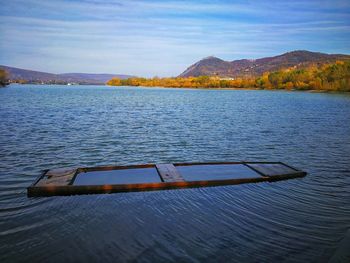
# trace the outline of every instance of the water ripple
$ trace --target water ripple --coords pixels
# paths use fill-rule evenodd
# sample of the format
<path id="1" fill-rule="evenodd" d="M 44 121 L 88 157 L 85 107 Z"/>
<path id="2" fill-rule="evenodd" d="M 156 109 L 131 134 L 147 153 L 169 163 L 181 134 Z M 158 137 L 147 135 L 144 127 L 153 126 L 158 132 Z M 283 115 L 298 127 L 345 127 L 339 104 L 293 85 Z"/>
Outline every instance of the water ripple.
<path id="1" fill-rule="evenodd" d="M 0 262 L 90 261 L 119 262 L 137 261 L 144 262 L 325 262 L 331 257 L 341 239 L 350 227 L 350 95 L 345 95 L 255 91 L 224 91 L 135 88 L 40 86 L 14 86 L 0 90 L 0 240 Z M 281 182 L 149 192 L 41 198 L 27 198 L 25 188 L 45 169 L 63 166 L 121 165 L 138 163 L 216 161 L 232 161 L 249 160 L 266 161 L 284 161 L 309 172 L 306 178 Z"/>

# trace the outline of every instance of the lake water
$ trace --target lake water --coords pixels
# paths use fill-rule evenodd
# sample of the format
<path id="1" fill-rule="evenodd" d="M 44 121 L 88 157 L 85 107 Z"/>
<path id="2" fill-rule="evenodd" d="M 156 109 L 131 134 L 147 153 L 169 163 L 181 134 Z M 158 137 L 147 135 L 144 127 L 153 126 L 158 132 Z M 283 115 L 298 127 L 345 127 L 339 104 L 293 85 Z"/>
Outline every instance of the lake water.
<path id="1" fill-rule="evenodd" d="M 0 91 L 0 262 L 123 262 L 127 261 L 148 262 L 327 262 L 350 227 L 350 95 L 273 91 L 190 90 L 149 88 L 115 88 L 103 86 L 59 86 L 13 85 Z M 242 161 L 283 161 L 308 172 L 305 178 L 279 182 L 217 187 L 148 192 L 40 198 L 26 198 L 26 187 L 45 169 L 67 166 L 89 166 L 171 162 Z"/>

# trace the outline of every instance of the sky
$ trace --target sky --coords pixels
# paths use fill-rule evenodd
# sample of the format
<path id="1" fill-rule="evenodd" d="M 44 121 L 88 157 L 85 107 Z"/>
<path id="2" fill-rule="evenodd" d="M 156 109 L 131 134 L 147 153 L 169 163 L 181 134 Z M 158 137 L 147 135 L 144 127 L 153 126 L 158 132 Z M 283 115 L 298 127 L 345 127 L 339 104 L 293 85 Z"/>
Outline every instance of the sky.
<path id="1" fill-rule="evenodd" d="M 96 73 L 128 74 L 147 77 L 177 76 L 192 64 L 207 56 L 215 56 L 228 61 L 245 58 L 252 59 L 277 55 L 294 50 L 307 50 L 328 53 L 337 53 L 350 54 L 350 0 L 314 1 L 274 1 L 270 0 L 252 1 L 185 1 L 79 0 L 0 0 L 0 64 L 10 66 L 55 73 L 79 72 Z"/>

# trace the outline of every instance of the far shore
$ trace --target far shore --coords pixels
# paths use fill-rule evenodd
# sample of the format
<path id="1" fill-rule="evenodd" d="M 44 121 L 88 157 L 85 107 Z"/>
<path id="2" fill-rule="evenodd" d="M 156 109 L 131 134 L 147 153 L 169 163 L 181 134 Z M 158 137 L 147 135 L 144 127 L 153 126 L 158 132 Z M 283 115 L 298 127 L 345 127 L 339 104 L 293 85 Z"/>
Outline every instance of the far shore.
<path id="1" fill-rule="evenodd" d="M 198 87 L 174 87 L 154 86 L 131 86 L 127 85 L 123 86 L 118 86 L 104 85 L 107 86 L 116 88 L 120 87 L 149 88 L 173 89 L 182 89 L 203 90 L 247 90 L 268 91 L 276 91 L 295 92 L 299 92 L 320 93 L 349 93 L 350 95 L 350 91 L 342 91 L 322 90 L 311 90 L 285 89 L 270 89 L 250 88 L 218 88 Z"/>
<path id="2" fill-rule="evenodd" d="M 206 89 L 238 90 L 242 89 L 251 90 L 284 90 L 291 91 L 295 90 L 300 91 L 327 92 L 350 92 L 350 81 L 349 77 L 350 69 L 350 61 L 338 61 L 335 63 L 303 68 L 289 68 L 271 72 L 266 72 L 258 76 L 229 77 L 211 76 L 202 75 L 200 76 L 185 77 L 143 78 L 138 77 L 125 79 L 113 78 L 109 80 L 106 84 L 112 86 L 133 86 L 156 87 L 161 87 L 198 88 L 202 87 Z"/>
<path id="3" fill-rule="evenodd" d="M 46 85 L 51 86 L 68 86 L 72 87 L 77 86 L 107 86 L 113 88 L 125 87 L 138 88 L 150 88 L 171 89 L 177 89 L 204 90 L 246 90 L 267 91 L 275 91 L 294 92 L 298 92 L 319 93 L 340 93 L 345 94 L 349 93 L 350 95 L 350 91 L 344 91 L 322 90 L 314 90 L 308 89 L 310 90 L 290 89 L 263 89 L 254 87 L 250 88 L 245 87 L 243 88 L 224 88 L 202 87 L 179 87 L 151 86 L 140 86 L 142 85 L 136 86 L 127 85 L 119 86 L 114 86 L 106 84 L 77 84 L 73 85 L 61 84 L 54 84 L 50 83 L 50 84 L 28 83 L 11 83 L 8 85 L 1 88 L 9 87 L 12 85 L 35 85 L 42 86 Z"/>

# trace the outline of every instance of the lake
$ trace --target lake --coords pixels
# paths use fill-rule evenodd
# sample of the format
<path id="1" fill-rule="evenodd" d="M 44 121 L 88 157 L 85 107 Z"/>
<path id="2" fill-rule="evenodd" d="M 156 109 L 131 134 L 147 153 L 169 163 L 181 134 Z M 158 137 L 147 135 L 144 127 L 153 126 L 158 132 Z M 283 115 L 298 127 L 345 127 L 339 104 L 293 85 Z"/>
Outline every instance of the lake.
<path id="1" fill-rule="evenodd" d="M 0 91 L 0 262 L 7 262 L 97 262 L 124 262 L 128 261 L 147 262 L 243 262 L 327 262 L 350 227 L 350 95 L 299 92 L 242 90 L 206 90 L 89 86 L 12 85 Z M 242 161 L 282 161 L 308 172 L 305 178 L 278 182 L 204 188 L 117 194 L 38 198 L 26 198 L 26 188 L 45 169 L 69 166 L 90 166 L 174 162 Z"/>

